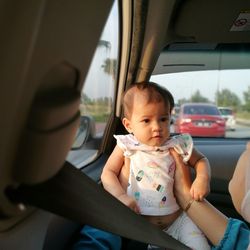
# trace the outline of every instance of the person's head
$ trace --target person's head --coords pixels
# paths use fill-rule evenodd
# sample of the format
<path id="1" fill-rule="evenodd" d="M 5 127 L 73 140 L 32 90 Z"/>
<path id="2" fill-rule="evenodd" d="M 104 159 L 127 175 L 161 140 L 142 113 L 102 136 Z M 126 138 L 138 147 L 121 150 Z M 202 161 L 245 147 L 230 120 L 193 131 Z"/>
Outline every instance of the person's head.
<path id="1" fill-rule="evenodd" d="M 246 150 L 242 153 L 238 161 L 232 178 L 229 184 L 229 190 L 234 206 L 238 212 L 242 215 L 243 218 L 249 222 L 250 222 L 250 142 L 248 142 Z"/>
<path id="2" fill-rule="evenodd" d="M 132 85 L 128 88 L 124 94 L 123 99 L 123 105 L 124 113 L 123 124 L 129 133 L 133 133 L 139 142 L 152 146 L 159 146 L 163 144 L 169 137 L 170 133 L 170 120 L 171 112 L 174 106 L 174 99 L 171 93 L 166 89 L 153 82 L 145 82 L 141 83 L 136 83 Z"/>

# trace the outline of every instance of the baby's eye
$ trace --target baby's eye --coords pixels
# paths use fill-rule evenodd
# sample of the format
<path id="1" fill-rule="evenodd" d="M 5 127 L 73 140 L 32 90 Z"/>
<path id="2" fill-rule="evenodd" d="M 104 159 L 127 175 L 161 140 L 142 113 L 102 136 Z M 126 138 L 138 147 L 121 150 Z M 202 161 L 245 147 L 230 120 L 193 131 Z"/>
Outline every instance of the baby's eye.
<path id="1" fill-rule="evenodd" d="M 150 120 L 149 119 L 145 119 L 141 122 L 148 123 L 149 123 Z"/>
<path id="2" fill-rule="evenodd" d="M 163 122 L 168 121 L 168 117 L 162 117 L 160 120 Z"/>

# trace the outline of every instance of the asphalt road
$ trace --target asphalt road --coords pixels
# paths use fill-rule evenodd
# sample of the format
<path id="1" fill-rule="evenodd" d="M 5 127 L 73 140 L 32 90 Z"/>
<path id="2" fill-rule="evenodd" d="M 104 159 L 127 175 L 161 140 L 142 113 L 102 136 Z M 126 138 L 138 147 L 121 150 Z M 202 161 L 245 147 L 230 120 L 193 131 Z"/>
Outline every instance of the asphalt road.
<path id="1" fill-rule="evenodd" d="M 229 138 L 244 138 L 248 137 L 249 139 L 250 135 L 250 126 L 245 125 L 241 125 L 237 124 L 236 127 L 235 131 L 227 131 L 226 133 L 226 137 Z"/>

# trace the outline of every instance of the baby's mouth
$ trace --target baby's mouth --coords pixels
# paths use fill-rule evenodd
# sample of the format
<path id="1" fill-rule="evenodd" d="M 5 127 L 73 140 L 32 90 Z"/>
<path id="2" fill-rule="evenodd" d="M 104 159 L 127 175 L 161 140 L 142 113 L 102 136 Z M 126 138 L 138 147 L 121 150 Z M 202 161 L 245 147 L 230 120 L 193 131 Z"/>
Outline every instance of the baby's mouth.
<path id="1" fill-rule="evenodd" d="M 162 138 L 162 136 L 160 135 L 154 135 L 153 138 Z"/>

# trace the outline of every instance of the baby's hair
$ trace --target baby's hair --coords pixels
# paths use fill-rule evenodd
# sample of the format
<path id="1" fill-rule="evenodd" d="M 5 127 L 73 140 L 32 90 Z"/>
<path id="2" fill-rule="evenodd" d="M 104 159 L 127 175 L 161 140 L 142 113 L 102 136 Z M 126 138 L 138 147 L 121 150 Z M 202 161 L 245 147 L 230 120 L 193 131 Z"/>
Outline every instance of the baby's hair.
<path id="1" fill-rule="evenodd" d="M 133 109 L 134 100 L 136 93 L 140 93 L 144 95 L 145 98 L 147 103 L 157 102 L 164 102 L 164 104 L 170 108 L 170 114 L 174 106 L 174 99 L 171 93 L 165 88 L 153 82 L 140 82 L 138 83 L 131 84 L 129 88 L 124 92 L 123 99 L 124 116 L 129 118 L 131 113 Z"/>

